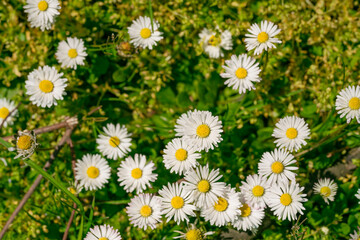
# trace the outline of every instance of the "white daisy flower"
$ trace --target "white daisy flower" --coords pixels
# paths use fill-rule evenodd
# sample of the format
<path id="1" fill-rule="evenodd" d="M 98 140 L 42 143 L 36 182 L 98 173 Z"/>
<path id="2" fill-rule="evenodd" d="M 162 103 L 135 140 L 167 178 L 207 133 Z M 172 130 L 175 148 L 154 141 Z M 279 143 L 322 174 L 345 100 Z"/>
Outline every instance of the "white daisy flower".
<path id="1" fill-rule="evenodd" d="M 222 123 L 217 116 L 212 116 L 211 112 L 207 111 L 201 111 L 196 110 L 190 111 L 181 115 L 177 121 L 177 125 L 175 126 L 176 136 L 182 137 L 186 140 L 198 147 L 198 151 L 205 150 L 206 152 L 210 149 L 214 149 L 214 146 L 218 147 L 218 143 L 222 141 L 220 133 L 223 132 L 222 127 Z"/>
<path id="2" fill-rule="evenodd" d="M 241 213 L 240 215 L 239 215 L 233 220 L 232 225 L 238 230 L 246 231 L 249 230 L 253 230 L 257 228 L 261 225 L 263 218 L 265 217 L 264 208 L 260 207 L 256 204 L 251 204 L 250 202 L 246 201 L 244 196 L 240 193 L 240 202 L 242 203 L 242 207 L 240 207 Z"/>
<path id="3" fill-rule="evenodd" d="M 23 130 L 25 131 L 18 131 L 18 135 L 16 139 L 16 145 L 17 155 L 15 158 L 15 159 L 21 157 L 24 159 L 28 158 L 33 154 L 35 150 L 37 145 L 35 133 L 33 131 L 31 132 L 27 130 Z"/>
<path id="4" fill-rule="evenodd" d="M 108 225 L 97 225 L 93 228 L 91 228 L 84 239 L 85 240 L 121 240 L 122 238 L 120 234 L 116 228 L 115 230 L 112 226 Z"/>
<path id="5" fill-rule="evenodd" d="M 249 34 L 245 34 L 246 37 L 245 40 L 247 51 L 249 51 L 255 48 L 255 50 L 254 54 L 257 55 L 262 54 L 263 50 L 268 51 L 266 50 L 277 47 L 273 44 L 276 43 L 281 43 L 281 41 L 277 38 L 275 38 L 276 35 L 280 33 L 281 29 L 278 28 L 278 26 L 271 22 L 265 21 L 261 21 L 260 28 L 258 24 L 254 23 L 248 30 Z"/>
<path id="6" fill-rule="evenodd" d="M 103 188 L 106 183 L 107 183 L 111 176 L 111 169 L 108 164 L 107 161 L 98 154 L 87 154 L 83 156 L 81 160 L 77 160 L 75 169 L 76 171 L 75 179 L 79 181 L 81 186 L 84 186 L 85 190 L 97 190 Z"/>
<path id="7" fill-rule="evenodd" d="M 59 3 L 58 0 L 27 0 L 27 5 L 24 6 L 25 12 L 28 13 L 28 20 L 30 23 L 32 28 L 33 27 L 39 27 L 42 31 L 51 29 L 51 28 L 55 21 L 56 16 L 60 14 L 58 10 L 61 8 Z"/>
<path id="8" fill-rule="evenodd" d="M 150 182 L 154 182 L 157 178 L 157 174 L 153 173 L 156 168 L 154 162 L 150 161 L 146 164 L 146 156 L 139 154 L 135 154 L 133 158 L 130 156 L 125 159 L 125 161 L 122 161 L 119 168 L 117 174 L 119 178 L 118 180 L 120 184 L 120 186 L 124 186 L 124 189 L 128 192 L 133 192 L 135 189 L 137 194 L 142 192 L 148 187 L 152 187 Z"/>
<path id="9" fill-rule="evenodd" d="M 303 119 L 295 116 L 288 116 L 283 118 L 277 123 L 272 136 L 276 138 L 275 142 L 277 147 L 286 147 L 289 151 L 293 151 L 293 150 L 297 151 L 301 148 L 301 144 L 305 146 L 308 143 L 304 140 L 309 138 L 310 131 L 308 125 Z"/>
<path id="10" fill-rule="evenodd" d="M 246 181 L 243 181 L 242 184 L 241 188 L 241 192 L 246 200 L 248 202 L 252 205 L 256 204 L 260 207 L 261 207 L 265 208 L 269 197 L 270 187 L 269 183 L 268 183 L 266 178 L 257 174 L 253 174 L 255 175 L 251 175 L 247 176 Z"/>
<path id="11" fill-rule="evenodd" d="M 347 121 L 347 123 L 350 123 L 352 119 L 356 118 L 357 122 L 360 123 L 360 86 L 350 86 L 345 89 L 341 90 L 339 94 L 337 95 L 335 104 L 336 108 L 336 109 L 340 115 L 340 118 L 346 117 Z"/>
<path id="12" fill-rule="evenodd" d="M 271 152 L 265 152 L 262 156 L 258 165 L 258 171 L 260 176 L 263 176 L 268 179 L 269 184 L 273 185 L 271 184 L 282 182 L 288 182 L 288 180 L 295 181 L 296 173 L 292 172 L 298 169 L 298 167 L 294 165 L 296 162 L 293 155 L 288 152 L 287 150 L 283 149 L 275 149 Z"/>
<path id="13" fill-rule="evenodd" d="M 157 45 L 157 42 L 164 38 L 161 35 L 163 34 L 157 30 L 160 26 L 158 22 L 154 20 L 153 21 L 153 28 L 152 30 L 151 20 L 150 18 L 146 16 L 144 17 L 140 16 L 139 18 L 133 21 L 130 27 L 128 27 L 128 32 L 130 36 L 130 43 L 132 43 L 135 47 L 139 47 L 152 49 L 152 47 Z"/>
<path id="14" fill-rule="evenodd" d="M 355 230 L 353 234 L 350 234 L 350 239 L 348 240 L 359 240 L 360 238 L 360 228 L 358 225 L 358 230 Z"/>
<path id="15" fill-rule="evenodd" d="M 189 219 L 188 216 L 195 216 L 195 213 L 196 207 L 190 203 L 190 199 L 189 194 L 183 187 L 183 183 L 174 183 L 172 184 L 168 183 L 168 186 L 164 186 L 159 192 L 160 197 L 161 195 L 162 205 L 162 214 L 165 214 L 168 223 L 173 217 L 175 222 L 178 224 L 182 221 L 186 220 L 188 223 Z"/>
<path id="16" fill-rule="evenodd" d="M 111 159 L 116 160 L 123 157 L 132 150 L 130 149 L 131 143 L 131 137 L 130 139 L 131 134 L 128 132 L 126 127 L 119 124 L 114 125 L 110 123 L 103 127 L 104 134 L 100 134 L 96 140 L 97 145 L 98 144 L 97 148 L 99 149 L 102 154 Z"/>
<path id="17" fill-rule="evenodd" d="M 54 67 L 45 66 L 32 71 L 28 76 L 28 79 L 25 86 L 27 90 L 26 94 L 30 96 L 30 101 L 34 104 L 38 106 L 45 107 L 50 107 L 53 105 L 57 105 L 57 100 L 63 100 L 63 95 L 66 95 L 65 89 L 67 80 L 66 78 L 61 78 L 63 75 L 63 73 L 59 73 Z"/>
<path id="18" fill-rule="evenodd" d="M 126 209 L 128 215 L 131 223 L 135 226 L 146 230 L 149 226 L 151 229 L 155 229 L 157 223 L 161 222 L 161 199 L 158 197 L 151 194 L 140 194 L 131 199 L 131 201 Z"/>
<path id="19" fill-rule="evenodd" d="M 359 201 L 359 205 L 360 203 L 360 189 L 358 189 L 357 194 L 355 196 Z"/>
<path id="20" fill-rule="evenodd" d="M 195 152 L 196 150 L 195 146 L 189 143 L 190 142 L 180 138 L 175 138 L 165 146 L 163 158 L 165 167 L 170 170 L 171 173 L 174 172 L 181 175 L 186 172 L 190 169 L 198 165 L 197 159 L 201 159 L 201 154 Z"/>
<path id="21" fill-rule="evenodd" d="M 17 115 L 18 111 L 14 102 L 5 98 L 0 98 L 0 126 L 2 123 L 4 128 L 5 127 L 12 125 L 15 117 Z M 11 111 L 15 110 L 14 111 L 14 112 Z M 8 114 L 12 113 L 11 114 L 11 115 Z"/>
<path id="22" fill-rule="evenodd" d="M 231 87 L 235 90 L 239 91 L 239 94 L 245 93 L 247 89 L 250 91 L 255 89 L 253 82 L 259 82 L 262 80 L 259 75 L 261 71 L 259 67 L 259 63 L 257 63 L 255 59 L 245 54 L 238 55 L 240 56 L 232 55 L 230 60 L 226 60 L 225 63 L 229 66 L 222 66 L 225 70 L 225 72 L 219 75 L 223 78 L 227 78 L 224 84 Z"/>
<path id="23" fill-rule="evenodd" d="M 199 166 L 195 169 L 190 170 L 185 176 L 184 187 L 185 190 L 189 192 L 190 196 L 190 201 L 194 203 L 197 207 L 201 208 L 205 208 L 213 206 L 218 200 L 218 197 L 224 197 L 226 189 L 226 184 L 222 182 L 217 181 L 223 176 L 219 174 L 219 169 L 214 170 L 210 170 L 207 164 L 206 166 Z"/>
<path id="24" fill-rule="evenodd" d="M 86 49 L 84 46 L 84 43 L 82 39 L 68 37 L 66 41 L 64 40 L 60 42 L 56 52 L 55 54 L 56 58 L 61 65 L 61 67 L 77 69 L 77 65 L 84 65 L 84 61 L 86 56 L 87 56 Z"/>
<path id="25" fill-rule="evenodd" d="M 282 220 L 288 219 L 289 220 L 297 220 L 296 214 L 298 213 L 303 214 L 302 210 L 305 210 L 302 203 L 307 201 L 306 194 L 301 193 L 304 189 L 304 187 L 300 187 L 295 181 L 289 182 L 279 182 L 279 184 L 271 187 L 271 191 L 269 197 L 268 205 L 277 217 Z"/>
<path id="26" fill-rule="evenodd" d="M 74 195 L 76 195 L 76 196 L 82 191 L 83 187 L 84 186 L 80 185 L 79 181 L 73 181 L 75 182 L 70 182 L 70 186 L 66 189 L 69 191 Z"/>
<path id="27" fill-rule="evenodd" d="M 200 41 L 199 39 L 199 44 L 201 44 L 204 50 L 209 56 L 211 58 L 217 58 L 225 56 L 221 49 L 229 50 L 232 50 L 233 43 L 232 42 L 232 37 L 231 33 L 227 30 L 223 32 L 219 31 L 219 29 L 217 30 L 221 33 L 219 34 L 206 28 L 204 29 L 203 29 L 199 35 Z"/>
<path id="28" fill-rule="evenodd" d="M 326 179 L 319 179 L 318 183 L 315 183 L 313 188 L 315 193 L 321 195 L 326 203 L 329 204 L 329 201 L 334 201 L 334 196 L 336 195 L 337 189 L 338 188 L 336 183 L 334 183 L 334 181 L 328 178 L 324 178 Z"/>
<path id="29" fill-rule="evenodd" d="M 209 207 L 201 209 L 201 216 L 205 218 L 205 220 L 210 222 L 210 224 L 220 227 L 234 220 L 236 216 L 241 214 L 241 209 L 239 208 L 243 206 L 239 200 L 239 193 L 235 192 L 234 188 L 227 187 L 225 191 L 224 197 L 219 197 L 216 203 Z"/>
<path id="30" fill-rule="evenodd" d="M 180 231 L 175 231 L 177 230 L 173 231 L 176 232 L 180 234 L 180 236 L 173 237 L 173 239 L 178 239 L 180 238 L 188 240 L 203 240 L 207 238 L 207 236 L 214 234 L 216 232 L 206 232 L 202 231 L 202 229 L 197 228 L 195 224 L 190 224 L 185 233 Z"/>

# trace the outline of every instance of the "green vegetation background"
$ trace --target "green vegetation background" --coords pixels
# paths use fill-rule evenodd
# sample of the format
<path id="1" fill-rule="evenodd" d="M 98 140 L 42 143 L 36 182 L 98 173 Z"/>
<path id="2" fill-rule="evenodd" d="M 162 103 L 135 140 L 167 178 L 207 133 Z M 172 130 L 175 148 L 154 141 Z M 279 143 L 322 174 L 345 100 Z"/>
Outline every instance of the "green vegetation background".
<path id="1" fill-rule="evenodd" d="M 260 156 L 275 147 L 271 135 L 276 122 L 284 116 L 293 115 L 304 117 L 311 130 L 311 139 L 301 151 L 311 150 L 297 158 L 299 166 L 297 181 L 305 188 L 309 201 L 305 203 L 307 220 L 301 225 L 300 231 L 306 230 L 305 239 L 344 239 L 360 225 L 360 207 L 354 195 L 359 187 L 359 153 L 354 149 L 360 146 L 359 125 L 354 121 L 349 125 L 337 115 L 334 109 L 335 97 L 340 90 L 350 85 L 359 85 L 360 36 L 359 1 L 340 0 L 324 1 L 281 1 L 275 0 L 253 1 L 189 1 L 173 0 L 152 2 L 154 18 L 159 21 L 164 38 L 153 50 L 120 50 L 128 40 L 127 27 L 139 16 L 148 15 L 148 1 L 80 1 L 61 1 L 61 12 L 53 29 L 45 32 L 30 27 L 23 9 L 25 0 L 1 0 L 0 5 L 0 96 L 22 103 L 15 125 L 1 130 L 1 136 L 11 135 L 22 129 L 33 129 L 62 121 L 67 116 L 79 115 L 80 124 L 72 136 L 78 160 L 86 153 L 97 153 L 95 139 L 99 130 L 108 122 L 125 124 L 133 135 L 132 153 L 142 153 L 156 163 L 159 177 L 149 192 L 155 192 L 168 182 L 173 182 L 181 177 L 167 171 L 162 162 L 162 149 L 175 135 L 173 130 L 177 117 L 190 109 L 208 110 L 220 117 L 224 124 L 223 142 L 214 150 L 204 154 L 200 164 L 208 163 L 212 168 L 220 168 L 226 182 L 237 189 L 248 174 L 255 174 Z M 278 37 L 284 42 L 269 52 L 267 65 L 262 61 L 262 81 L 256 84 L 256 90 L 242 95 L 224 86 L 224 80 L 220 78 L 221 66 L 231 55 L 245 53 L 244 36 L 250 25 L 267 19 L 279 25 L 282 30 Z M 11 226 L 5 239 L 61 239 L 71 212 L 72 201 L 44 179 Z M 169 239 L 177 235 L 174 230 L 185 230 L 185 224 L 177 225 L 173 222 L 163 224 L 155 231 L 142 231 L 131 226 L 125 212 L 126 202 L 134 195 L 125 192 L 117 183 L 116 169 L 120 161 L 109 160 L 112 169 L 112 178 L 105 188 L 96 192 L 96 205 L 92 224 L 109 224 L 119 229 L 124 239 Z M 4 157 L 8 165 L 0 164 L 0 228 L 4 224 L 38 174 L 0 146 L 0 157 Z M 55 107 L 44 109 L 33 106 L 25 92 L 25 81 L 29 72 L 42 65 L 56 66 L 68 79 L 67 96 Z M 233 36 L 234 49 L 218 60 L 208 59 L 198 44 L 198 34 L 204 27 L 213 28 L 229 29 Z M 88 54 L 85 66 L 80 66 L 77 70 L 61 69 L 54 56 L 59 42 L 67 37 L 76 37 L 84 39 Z M 267 210 L 267 214 L 254 239 L 276 239 L 293 238 L 290 231 L 295 222 L 279 221 Z M 67 183 L 73 179 L 70 148 L 65 146 L 49 170 L 54 178 Z M 312 195 L 312 187 L 317 178 L 326 177 L 335 178 L 339 188 L 334 202 L 327 206 L 319 196 Z M 63 134 L 62 130 L 37 136 L 41 149 L 31 157 L 41 166 L 48 160 L 51 150 Z M 213 227 L 201 220 L 198 224 L 216 232 L 213 239 L 218 239 L 229 229 Z M 83 192 L 80 196 L 89 215 L 93 193 Z M 70 239 L 75 239 L 77 231 L 74 223 L 70 231 Z M 85 115 L 92 109 L 101 105 L 101 109 L 90 116 Z M 320 229 L 324 226 L 330 230 L 327 236 Z M 78 215 L 74 221 L 78 227 L 80 219 Z M 117 38 L 112 42 L 112 33 Z M 132 54 L 128 59 L 124 54 Z"/>

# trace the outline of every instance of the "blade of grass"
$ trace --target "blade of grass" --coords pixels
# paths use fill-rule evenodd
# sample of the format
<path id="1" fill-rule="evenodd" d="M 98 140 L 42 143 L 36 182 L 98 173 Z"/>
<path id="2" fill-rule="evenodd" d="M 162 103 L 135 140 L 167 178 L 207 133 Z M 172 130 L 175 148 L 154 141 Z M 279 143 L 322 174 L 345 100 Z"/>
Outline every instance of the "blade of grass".
<path id="1" fill-rule="evenodd" d="M 149 11 L 151 22 L 152 33 L 154 31 L 153 22 L 153 17 L 152 4 L 151 0 L 148 1 L 149 5 Z"/>

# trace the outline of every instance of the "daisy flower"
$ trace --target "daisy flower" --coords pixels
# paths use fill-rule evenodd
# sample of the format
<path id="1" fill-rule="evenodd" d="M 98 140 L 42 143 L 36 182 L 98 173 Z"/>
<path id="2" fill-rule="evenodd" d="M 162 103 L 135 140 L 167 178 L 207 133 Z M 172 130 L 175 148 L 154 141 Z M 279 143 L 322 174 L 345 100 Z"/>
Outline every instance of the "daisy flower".
<path id="1" fill-rule="evenodd" d="M 359 201 L 359 205 L 360 203 L 360 189 L 358 189 L 357 194 L 355 196 Z"/>
<path id="2" fill-rule="evenodd" d="M 261 225 L 262 221 L 265 216 L 264 209 L 256 204 L 251 204 L 250 202 L 246 201 L 244 196 L 240 193 L 240 201 L 242 205 L 242 207 L 240 207 L 241 213 L 233 220 L 232 224 L 236 229 L 240 231 L 240 230 L 244 231 L 251 230 L 258 228 Z"/>
<path id="3" fill-rule="evenodd" d="M 359 226 L 357 231 L 356 229 L 353 234 L 350 234 L 350 240 L 359 240 L 360 238 L 360 228 Z"/>
<path id="4" fill-rule="evenodd" d="M 139 18 L 133 21 L 130 27 L 128 27 L 128 32 L 130 36 L 130 43 L 131 43 L 136 47 L 148 48 L 151 50 L 154 45 L 156 46 L 158 41 L 163 40 L 162 33 L 158 31 L 159 26 L 160 26 L 158 22 L 154 20 L 153 23 L 153 27 L 151 24 L 151 20 L 150 18 L 146 16 L 144 17 L 140 16 Z"/>
<path id="5" fill-rule="evenodd" d="M 334 201 L 334 197 L 336 194 L 337 188 L 338 188 L 336 183 L 334 183 L 334 181 L 328 178 L 324 178 L 326 179 L 319 179 L 318 183 L 315 183 L 313 188 L 315 193 L 320 194 L 323 198 L 326 203 L 329 204 L 329 201 Z"/>
<path id="6" fill-rule="evenodd" d="M 164 160 L 165 167 L 170 170 L 171 173 L 174 172 L 181 175 L 197 165 L 198 165 L 197 159 L 201 159 L 201 154 L 195 152 L 195 147 L 187 141 L 179 138 L 175 138 L 165 146 L 163 158 Z"/>
<path id="7" fill-rule="evenodd" d="M 84 186 L 85 190 L 97 190 L 103 188 L 110 178 L 111 173 L 111 169 L 108 164 L 107 161 L 98 154 L 85 154 L 81 160 L 77 160 L 75 169 L 76 171 L 75 179 L 80 182 L 80 186 Z"/>
<path id="8" fill-rule="evenodd" d="M 60 14 L 58 10 L 61 8 L 59 3 L 58 0 L 27 0 L 27 5 L 24 6 L 25 12 L 28 13 L 28 20 L 30 23 L 32 28 L 33 27 L 40 27 L 40 28 L 43 32 L 45 29 L 48 30 L 51 28 L 55 21 L 56 16 Z"/>
<path id="9" fill-rule="evenodd" d="M 199 166 L 195 169 L 190 170 L 185 176 L 184 187 L 189 193 L 191 202 L 194 202 L 195 205 L 200 208 L 204 208 L 213 206 L 218 199 L 218 197 L 224 197 L 224 193 L 226 189 L 226 185 L 222 182 L 217 181 L 223 176 L 219 174 L 219 169 L 214 170 L 210 170 L 207 164 L 206 166 Z"/>
<path id="10" fill-rule="evenodd" d="M 158 197 L 151 194 L 140 194 L 131 199 L 131 201 L 126 209 L 126 211 L 132 224 L 145 230 L 149 227 L 152 229 L 155 229 L 157 223 L 161 222 L 161 199 Z"/>
<path id="11" fill-rule="evenodd" d="M 239 193 L 235 192 L 234 188 L 226 187 L 224 197 L 218 197 L 218 200 L 212 206 L 205 208 L 201 209 L 201 216 L 205 218 L 205 220 L 210 222 L 210 224 L 215 225 L 219 227 L 223 226 L 229 222 L 233 221 L 237 215 L 240 215 L 241 213 L 240 207 L 243 207 L 239 199 Z"/>
<path id="12" fill-rule="evenodd" d="M 241 188 L 241 192 L 246 200 L 248 202 L 252 205 L 256 204 L 264 208 L 266 207 L 266 202 L 268 201 L 269 191 L 270 186 L 265 177 L 256 174 L 247 176 L 246 181 L 243 181 L 242 184 Z"/>
<path id="13" fill-rule="evenodd" d="M 167 222 L 174 218 L 178 225 L 182 221 L 186 220 L 188 223 L 189 219 L 188 216 L 195 216 L 195 213 L 196 207 L 190 203 L 190 199 L 189 194 L 183 187 L 183 183 L 174 183 L 172 184 L 168 183 L 168 185 L 163 187 L 159 192 L 162 202 L 162 214 L 166 214 Z"/>
<path id="14" fill-rule="evenodd" d="M 208 54 L 210 58 L 217 58 L 225 56 L 221 49 L 229 50 L 232 50 L 233 43 L 232 42 L 232 37 L 231 33 L 227 30 L 223 32 L 217 30 L 221 33 L 219 34 L 206 28 L 204 29 L 203 29 L 199 35 L 200 41 L 199 39 L 199 44 L 203 46 L 204 51 Z"/>
<path id="15" fill-rule="evenodd" d="M 35 133 L 33 131 L 31 132 L 27 130 L 23 130 L 25 131 L 18 131 L 18 134 L 16 140 L 16 149 L 18 154 L 17 155 L 15 158 L 15 159 L 21 157 L 24 159 L 29 158 L 34 152 L 37 146 Z"/>
<path id="16" fill-rule="evenodd" d="M 188 240 L 201 240 L 206 239 L 206 237 L 215 233 L 216 232 L 205 232 L 198 228 L 197 228 L 195 224 L 190 224 L 185 233 L 180 231 L 175 231 L 177 230 L 173 231 L 176 232 L 180 234 L 180 236 L 177 236 L 172 239 L 178 239 L 180 238 Z"/>
<path id="17" fill-rule="evenodd" d="M 78 64 L 79 65 L 84 65 L 84 61 L 86 56 L 87 56 L 86 49 L 84 46 L 84 43 L 82 39 L 68 37 L 66 42 L 65 40 L 64 40 L 60 42 L 57 51 L 55 55 L 57 60 L 61 63 L 61 67 L 71 68 L 76 69 Z"/>
<path id="18" fill-rule="evenodd" d="M 65 78 L 61 78 L 63 75 L 63 73 L 59 73 L 54 67 L 45 66 L 32 71 L 28 76 L 28 79 L 25 86 L 27 90 L 26 94 L 30 96 L 30 101 L 34 104 L 38 106 L 45 107 L 50 107 L 57 104 L 56 100 L 62 100 L 64 95 L 66 94 L 65 90 L 67 79 Z"/>
<path id="19" fill-rule="evenodd" d="M 292 150 L 298 151 L 301 147 L 301 145 L 307 145 L 305 139 L 309 139 L 310 129 L 309 131 L 308 125 L 303 118 L 292 116 L 288 116 L 283 118 L 277 123 L 272 136 L 276 138 L 275 142 L 277 147 L 285 147 L 290 151 L 294 151 Z"/>
<path id="20" fill-rule="evenodd" d="M 146 163 L 146 156 L 139 154 L 135 154 L 133 158 L 130 156 L 125 159 L 125 161 L 122 161 L 119 168 L 117 174 L 119 178 L 118 180 L 120 184 L 120 186 L 124 186 L 124 189 L 128 192 L 133 192 L 135 189 L 137 194 L 143 192 L 146 188 L 151 186 L 150 182 L 154 182 L 157 178 L 157 174 L 153 173 L 156 168 L 152 161 Z"/>
<path id="21" fill-rule="evenodd" d="M 336 108 L 336 109 L 340 115 L 340 118 L 346 117 L 347 121 L 347 123 L 350 123 L 353 118 L 356 118 L 357 122 L 360 123 L 360 86 L 350 86 L 345 89 L 341 90 L 341 92 L 337 95 L 335 104 Z"/>
<path id="22" fill-rule="evenodd" d="M 225 69 L 225 73 L 221 73 L 220 76 L 227 79 L 224 84 L 234 89 L 239 91 L 239 94 L 245 93 L 247 89 L 250 91 L 255 89 L 253 82 L 260 82 L 261 80 L 259 75 L 261 71 L 259 67 L 259 63 L 257 63 L 255 59 L 244 54 L 238 56 L 234 55 L 231 56 L 231 60 L 226 60 L 225 63 L 228 66 L 221 66 Z"/>
<path id="23" fill-rule="evenodd" d="M 8 125 L 12 125 L 14 120 L 14 117 L 17 115 L 18 111 L 14 102 L 6 99 L 7 98 L 0 98 L 0 125 L 3 124 L 3 127 L 7 127 Z M 12 113 L 10 116 L 9 114 L 12 112 Z M 15 110 L 14 111 L 14 112 L 11 111 Z"/>
<path id="24" fill-rule="evenodd" d="M 298 212 L 302 215 L 303 214 L 302 210 L 306 210 L 305 209 L 302 204 L 302 203 L 307 201 L 306 194 L 301 193 L 304 189 L 304 187 L 300 187 L 296 182 L 292 181 L 293 182 L 281 182 L 277 185 L 272 186 L 271 191 L 269 195 L 269 199 L 268 204 L 271 209 L 278 218 L 279 220 L 283 220 L 287 219 L 291 221 L 297 219 L 296 215 Z"/>
<path id="25" fill-rule="evenodd" d="M 102 225 L 100 226 L 98 225 L 93 228 L 91 228 L 84 239 L 85 240 L 121 240 L 122 238 L 120 234 L 117 229 L 115 229 L 109 225 Z"/>
<path id="26" fill-rule="evenodd" d="M 198 151 L 205 150 L 206 152 L 210 149 L 214 149 L 214 146 L 218 147 L 218 143 L 222 141 L 220 133 L 223 132 L 222 127 L 222 123 L 217 116 L 212 116 L 211 112 L 207 111 L 201 111 L 196 110 L 190 111 L 181 115 L 177 121 L 177 125 L 175 126 L 176 136 L 182 137 L 186 140 L 198 147 Z"/>
<path id="27" fill-rule="evenodd" d="M 258 167 L 259 175 L 269 179 L 268 181 L 271 185 L 278 182 L 288 182 L 288 180 L 296 181 L 295 180 L 296 173 L 292 172 L 298 169 L 298 167 L 293 165 L 297 162 L 296 161 L 293 155 L 288 152 L 287 150 L 283 149 L 276 149 L 271 152 L 265 152 L 259 162 Z"/>
<path id="28" fill-rule="evenodd" d="M 76 196 L 82 191 L 83 187 L 78 181 L 74 181 L 76 182 L 70 182 L 70 186 L 66 189 L 69 191 L 74 195 Z"/>
<path id="29" fill-rule="evenodd" d="M 128 131 L 126 127 L 119 124 L 113 125 L 115 124 L 108 123 L 103 129 L 104 134 L 100 134 L 96 140 L 96 142 L 98 145 L 97 147 L 102 154 L 111 159 L 116 160 L 123 157 L 132 150 L 130 149 L 131 143 L 131 135 Z"/>
<path id="30" fill-rule="evenodd" d="M 255 50 L 254 54 L 257 55 L 262 54 L 263 50 L 268 51 L 266 50 L 277 47 L 273 44 L 276 43 L 280 43 L 282 42 L 278 39 L 274 37 L 280 33 L 281 29 L 278 28 L 278 26 L 271 22 L 265 21 L 261 21 L 260 28 L 258 24 L 254 23 L 248 30 L 249 34 L 245 34 L 246 37 L 245 40 L 247 51 L 249 51 L 255 48 Z"/>

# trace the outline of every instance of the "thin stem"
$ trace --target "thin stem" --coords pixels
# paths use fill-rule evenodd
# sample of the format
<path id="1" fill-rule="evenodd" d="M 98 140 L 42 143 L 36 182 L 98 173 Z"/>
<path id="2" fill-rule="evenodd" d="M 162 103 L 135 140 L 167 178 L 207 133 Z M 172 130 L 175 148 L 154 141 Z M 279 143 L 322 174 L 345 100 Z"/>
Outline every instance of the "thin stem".
<path id="1" fill-rule="evenodd" d="M 149 6 L 149 11 L 151 22 L 152 33 L 153 31 L 154 33 L 153 20 L 153 16 L 152 5 L 152 1 L 150 0 L 148 0 Z"/>

